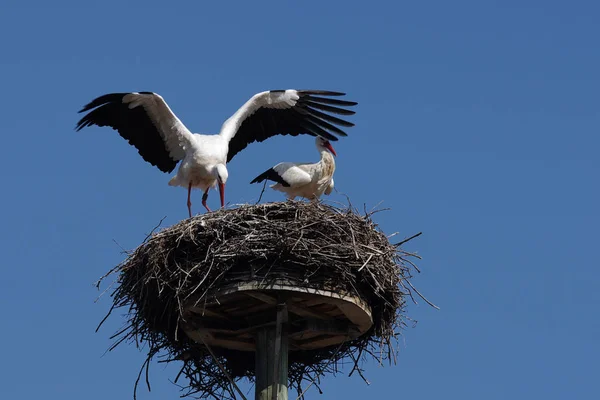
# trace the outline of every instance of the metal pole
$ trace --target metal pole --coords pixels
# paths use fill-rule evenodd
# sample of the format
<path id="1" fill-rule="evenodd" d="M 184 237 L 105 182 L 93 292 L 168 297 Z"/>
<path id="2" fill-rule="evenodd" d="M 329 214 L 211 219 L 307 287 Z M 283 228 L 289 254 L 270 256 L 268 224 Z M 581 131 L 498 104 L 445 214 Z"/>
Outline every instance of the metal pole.
<path id="1" fill-rule="evenodd" d="M 288 317 L 286 303 L 277 305 L 277 322 L 275 328 L 274 326 L 259 329 L 256 333 L 255 376 L 256 376 L 255 389 L 255 400 L 288 400 L 287 386 L 288 376 L 288 348 L 287 321 Z"/>

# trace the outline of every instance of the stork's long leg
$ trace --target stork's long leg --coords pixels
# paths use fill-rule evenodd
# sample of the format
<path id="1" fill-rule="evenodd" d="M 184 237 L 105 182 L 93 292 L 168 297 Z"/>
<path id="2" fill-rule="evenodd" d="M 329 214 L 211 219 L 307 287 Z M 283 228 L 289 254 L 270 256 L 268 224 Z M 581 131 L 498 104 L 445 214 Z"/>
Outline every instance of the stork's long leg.
<path id="1" fill-rule="evenodd" d="M 190 219 L 192 216 L 191 205 L 192 205 L 190 197 L 191 195 L 192 182 L 190 181 L 188 188 L 187 206 L 188 206 L 189 215 Z"/>
<path id="2" fill-rule="evenodd" d="M 210 208 L 208 207 L 206 203 L 208 195 L 208 192 L 210 188 L 211 187 L 207 188 L 202 197 L 202 205 L 205 207 L 208 212 L 211 212 Z"/>

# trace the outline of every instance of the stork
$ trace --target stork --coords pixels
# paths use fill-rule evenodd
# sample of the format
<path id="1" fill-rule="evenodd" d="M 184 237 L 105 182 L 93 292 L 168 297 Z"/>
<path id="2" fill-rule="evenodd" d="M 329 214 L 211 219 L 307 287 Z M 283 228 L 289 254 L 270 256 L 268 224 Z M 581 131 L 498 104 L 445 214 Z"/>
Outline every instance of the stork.
<path id="1" fill-rule="evenodd" d="M 319 199 L 323 193 L 328 195 L 332 192 L 334 185 L 333 176 L 335 169 L 335 163 L 333 155 L 336 156 L 336 153 L 329 141 L 321 137 L 316 137 L 316 146 L 321 156 L 320 162 L 314 163 L 302 163 L 282 162 L 267 170 L 255 178 L 251 183 L 258 183 L 268 179 L 277 183 L 270 186 L 272 189 L 286 193 L 288 198 L 292 200 L 298 196 L 313 200 Z"/>
<path id="2" fill-rule="evenodd" d="M 177 173 L 169 181 L 169 186 L 180 186 L 188 189 L 187 203 L 188 211 L 191 218 L 191 189 L 196 188 L 203 190 L 202 205 L 210 212 L 206 203 L 209 190 L 217 185 L 220 193 L 221 207 L 224 207 L 224 190 L 228 177 L 226 165 L 234 156 L 253 142 L 261 142 L 276 135 L 295 135 L 306 134 L 336 141 L 338 136 L 348 136 L 339 126 L 352 127 L 353 123 L 336 117 L 330 114 L 353 115 L 354 111 L 344 108 L 354 106 L 356 102 L 332 98 L 346 93 L 321 90 L 298 90 L 290 89 L 265 91 L 255 94 L 224 122 L 218 134 L 209 135 L 192 133 L 178 118 L 159 94 L 152 92 L 109 93 L 96 98 L 82 108 L 78 113 L 87 112 L 77 124 L 76 131 L 94 125 L 101 127 L 109 126 L 136 148 L 143 159 L 165 173 L 171 173 L 181 160 Z"/>

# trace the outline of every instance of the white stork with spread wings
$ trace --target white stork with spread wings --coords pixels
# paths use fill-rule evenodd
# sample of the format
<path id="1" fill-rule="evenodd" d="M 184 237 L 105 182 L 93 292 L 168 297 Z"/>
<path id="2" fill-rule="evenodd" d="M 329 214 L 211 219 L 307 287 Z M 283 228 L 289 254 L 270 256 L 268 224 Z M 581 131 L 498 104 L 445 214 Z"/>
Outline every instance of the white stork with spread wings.
<path id="1" fill-rule="evenodd" d="M 322 194 L 328 195 L 332 192 L 334 185 L 333 176 L 335 169 L 335 162 L 333 157 L 336 153 L 328 140 L 321 137 L 317 137 L 316 142 L 316 146 L 321 156 L 320 162 L 314 163 L 304 163 L 282 162 L 267 170 L 255 178 L 251 183 L 258 183 L 268 179 L 277 183 L 270 186 L 273 189 L 286 193 L 288 198 L 292 200 L 298 196 L 306 198 L 310 200 L 316 200 L 320 198 Z"/>
<path id="2" fill-rule="evenodd" d="M 335 141 L 339 139 L 334 135 L 347 136 L 345 132 L 335 125 L 350 127 L 355 125 L 330 114 L 351 115 L 356 113 L 343 107 L 355 106 L 356 102 L 341 100 L 332 97 L 345 95 L 344 93 L 320 90 L 296 90 L 290 89 L 265 91 L 254 95 L 224 123 L 218 135 L 193 134 L 175 115 L 161 96 L 152 92 L 113 93 L 97 97 L 78 112 L 88 112 L 77 124 L 76 131 L 92 125 L 111 127 L 136 148 L 143 159 L 166 173 L 172 172 L 181 160 L 177 173 L 168 183 L 172 186 L 181 186 L 188 189 L 187 207 L 191 218 L 191 189 L 195 187 L 203 190 L 202 204 L 210 212 L 206 202 L 209 189 L 218 185 L 222 207 L 224 207 L 224 187 L 228 177 L 226 165 L 234 156 L 252 142 L 261 142 L 276 135 L 292 135 L 307 134 Z"/>

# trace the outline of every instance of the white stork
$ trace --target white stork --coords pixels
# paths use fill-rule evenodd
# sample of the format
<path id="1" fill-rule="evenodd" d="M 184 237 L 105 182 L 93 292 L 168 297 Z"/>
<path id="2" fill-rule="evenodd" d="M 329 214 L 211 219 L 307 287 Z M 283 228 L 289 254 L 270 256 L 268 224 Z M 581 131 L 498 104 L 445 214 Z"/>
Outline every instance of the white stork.
<path id="1" fill-rule="evenodd" d="M 136 148 L 143 159 L 168 174 L 182 161 L 176 174 L 168 183 L 172 186 L 181 186 L 188 189 L 187 207 L 192 217 L 190 195 L 193 187 L 203 190 L 202 204 L 210 212 L 206 202 L 209 189 L 218 184 L 222 207 L 224 207 L 224 187 L 228 177 L 226 165 L 234 156 L 252 142 L 261 142 L 275 135 L 292 135 L 307 134 L 333 140 L 338 140 L 334 134 L 347 137 L 347 134 L 335 125 L 350 127 L 354 124 L 329 114 L 351 115 L 356 112 L 341 107 L 355 106 L 356 102 L 335 99 L 330 97 L 346 95 L 343 93 L 320 90 L 296 90 L 290 89 L 265 91 L 254 95 L 224 123 L 218 135 L 193 134 L 175 115 L 161 96 L 152 92 L 111 93 L 98 97 L 82 108 L 79 113 L 89 111 L 77 124 L 76 131 L 91 125 L 111 127 Z"/>
<path id="2" fill-rule="evenodd" d="M 288 198 L 292 200 L 298 196 L 313 200 L 319 199 L 324 192 L 327 196 L 332 192 L 334 185 L 333 176 L 335 169 L 335 163 L 333 155 L 336 156 L 336 153 L 328 140 L 321 137 L 316 137 L 316 146 L 321 156 L 320 162 L 314 163 L 301 163 L 283 162 L 276 165 L 255 178 L 251 183 L 259 183 L 266 179 L 277 182 L 269 187 L 277 190 L 286 193 Z"/>

